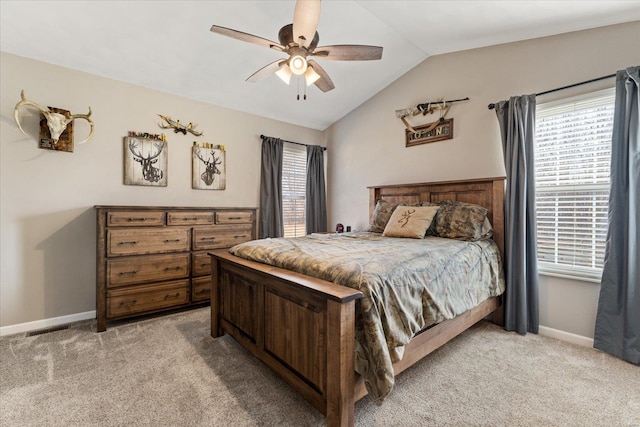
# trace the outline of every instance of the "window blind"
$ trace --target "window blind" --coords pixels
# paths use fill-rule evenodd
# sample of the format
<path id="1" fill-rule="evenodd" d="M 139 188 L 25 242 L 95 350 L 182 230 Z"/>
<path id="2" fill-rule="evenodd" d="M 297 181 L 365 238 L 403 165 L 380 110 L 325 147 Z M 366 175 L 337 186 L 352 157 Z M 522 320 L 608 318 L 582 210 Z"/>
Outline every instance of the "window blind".
<path id="1" fill-rule="evenodd" d="M 284 143 L 283 152 L 283 165 L 282 186 L 283 208 L 284 237 L 293 237 L 305 235 L 306 231 L 305 227 L 306 185 L 306 177 L 307 173 L 306 160 L 306 147 L 288 143 Z"/>
<path id="2" fill-rule="evenodd" d="M 600 278 L 603 264 L 607 225 L 610 172 L 611 146 L 615 94 L 612 89 L 577 98 L 566 99 L 552 104 L 539 105 L 536 112 L 536 141 L 535 164 L 538 256 L 540 270 L 547 273 L 593 280 Z"/>

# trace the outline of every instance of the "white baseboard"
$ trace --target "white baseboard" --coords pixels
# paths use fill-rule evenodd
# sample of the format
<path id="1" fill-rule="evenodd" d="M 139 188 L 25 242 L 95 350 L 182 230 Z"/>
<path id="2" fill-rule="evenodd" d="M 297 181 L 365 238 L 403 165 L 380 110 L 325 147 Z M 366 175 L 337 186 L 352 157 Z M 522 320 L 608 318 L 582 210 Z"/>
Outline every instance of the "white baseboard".
<path id="1" fill-rule="evenodd" d="M 12 335 L 14 334 L 33 331 L 80 321 L 92 319 L 96 319 L 96 310 L 86 312 L 46 319 L 1 327 L 0 328 L 0 336 Z"/>
<path id="2" fill-rule="evenodd" d="M 548 327 L 543 326 L 539 326 L 539 334 L 545 336 L 557 339 L 574 344 L 586 347 L 592 348 L 594 343 L 594 339 L 575 334 L 563 331 Z"/>

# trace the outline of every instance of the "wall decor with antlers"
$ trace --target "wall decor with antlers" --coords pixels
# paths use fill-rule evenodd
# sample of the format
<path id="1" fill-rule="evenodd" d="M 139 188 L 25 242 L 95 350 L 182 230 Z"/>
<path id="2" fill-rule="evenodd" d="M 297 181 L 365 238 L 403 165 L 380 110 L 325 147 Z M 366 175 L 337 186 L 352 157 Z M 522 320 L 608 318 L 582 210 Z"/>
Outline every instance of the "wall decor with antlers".
<path id="1" fill-rule="evenodd" d="M 87 114 L 70 114 L 69 111 L 58 108 L 48 107 L 46 108 L 34 102 L 27 99 L 24 94 L 24 90 L 21 90 L 21 99 L 16 105 L 14 111 L 14 118 L 18 127 L 23 134 L 28 135 L 23 128 L 19 120 L 20 109 L 25 106 L 33 107 L 40 110 L 39 148 L 48 149 L 59 151 L 73 152 L 73 123 L 75 119 L 85 119 L 89 123 L 90 129 L 88 136 L 79 144 L 86 142 L 93 136 L 94 130 L 94 123 L 90 117 L 92 113 L 90 106 Z"/>
<path id="2" fill-rule="evenodd" d="M 219 148 L 210 148 L 211 144 L 207 144 L 207 147 L 192 146 L 192 189 L 217 190 L 224 190 L 226 187 L 226 151 L 219 146 L 215 146 Z"/>
<path id="3" fill-rule="evenodd" d="M 168 149 L 166 140 L 160 140 L 152 138 L 128 137 L 124 137 L 124 185 L 134 185 L 166 187 L 167 185 Z"/>
<path id="4" fill-rule="evenodd" d="M 174 120 L 170 117 L 158 114 L 158 116 L 166 123 L 160 123 L 159 127 L 163 129 L 173 129 L 175 133 L 181 133 L 185 136 L 188 132 L 196 136 L 202 136 L 203 132 L 194 131 L 196 126 L 197 128 L 197 124 L 193 124 L 190 122 L 186 124 L 180 123 L 180 120 Z"/>

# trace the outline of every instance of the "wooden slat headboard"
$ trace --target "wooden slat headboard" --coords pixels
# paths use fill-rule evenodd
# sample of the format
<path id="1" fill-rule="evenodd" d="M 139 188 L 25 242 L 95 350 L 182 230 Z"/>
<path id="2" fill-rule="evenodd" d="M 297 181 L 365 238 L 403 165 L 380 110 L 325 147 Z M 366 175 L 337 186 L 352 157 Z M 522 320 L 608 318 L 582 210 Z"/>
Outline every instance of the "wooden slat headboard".
<path id="1" fill-rule="evenodd" d="M 388 185 L 369 187 L 369 217 L 371 218 L 377 200 L 382 198 L 392 203 L 402 204 L 406 203 L 427 202 L 438 203 L 444 200 L 453 200 L 480 205 L 488 210 L 487 216 L 491 222 L 494 230 L 493 238 L 504 257 L 504 199 L 505 177 L 496 178 L 490 178 L 410 184 Z"/>

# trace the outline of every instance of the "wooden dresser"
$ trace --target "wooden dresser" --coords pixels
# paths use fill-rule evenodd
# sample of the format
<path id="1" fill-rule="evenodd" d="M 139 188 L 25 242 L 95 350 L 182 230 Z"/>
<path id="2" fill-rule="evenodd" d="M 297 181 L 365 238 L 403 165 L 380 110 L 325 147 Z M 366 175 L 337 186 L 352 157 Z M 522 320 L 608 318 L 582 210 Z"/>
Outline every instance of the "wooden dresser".
<path id="1" fill-rule="evenodd" d="M 211 259 L 207 254 L 209 250 L 231 247 L 237 243 L 257 239 L 256 208 L 170 207 L 106 206 L 95 206 L 97 213 L 97 267 L 96 294 L 97 326 L 98 333 L 106 330 L 107 321 L 209 302 L 211 285 Z"/>

